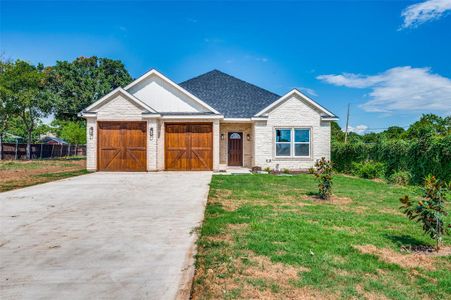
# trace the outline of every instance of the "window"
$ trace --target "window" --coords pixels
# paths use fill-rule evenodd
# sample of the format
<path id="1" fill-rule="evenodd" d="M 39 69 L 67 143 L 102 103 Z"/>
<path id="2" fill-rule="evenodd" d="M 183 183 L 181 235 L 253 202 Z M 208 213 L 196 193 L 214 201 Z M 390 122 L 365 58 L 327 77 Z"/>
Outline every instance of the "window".
<path id="1" fill-rule="evenodd" d="M 238 133 L 231 133 L 229 138 L 232 139 L 241 139 L 241 135 Z"/>
<path id="2" fill-rule="evenodd" d="M 310 129 L 296 128 L 277 128 L 275 136 L 275 145 L 276 157 L 310 157 Z"/>

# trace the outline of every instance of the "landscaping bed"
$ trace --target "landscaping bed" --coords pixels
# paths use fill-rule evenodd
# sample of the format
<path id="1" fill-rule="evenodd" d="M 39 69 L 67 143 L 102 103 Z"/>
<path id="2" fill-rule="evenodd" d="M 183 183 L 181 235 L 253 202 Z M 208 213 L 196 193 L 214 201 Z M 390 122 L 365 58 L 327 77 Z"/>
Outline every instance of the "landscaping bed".
<path id="1" fill-rule="evenodd" d="M 86 168 L 86 160 L 82 157 L 69 157 L 71 158 L 66 158 L 47 160 L 17 161 L 0 161 L 0 192 L 47 182 L 79 175 L 87 173 Z"/>
<path id="2" fill-rule="evenodd" d="M 369 180 L 338 175 L 334 177 L 334 194 L 328 202 L 317 198 L 317 182 L 311 174 L 293 176 L 254 175 L 224 176 L 218 175 L 213 177 L 204 222 L 200 231 L 195 275 L 192 292 L 192 299 L 237 299 L 248 298 L 283 299 L 356 298 L 379 299 L 441 299 L 451 297 L 451 275 L 450 236 L 445 236 L 443 249 L 438 253 L 429 251 L 434 244 L 428 236 L 424 235 L 420 225 L 409 221 L 399 210 L 399 198 L 406 194 L 415 199 L 419 199 L 421 192 L 418 187 L 402 187 Z"/>

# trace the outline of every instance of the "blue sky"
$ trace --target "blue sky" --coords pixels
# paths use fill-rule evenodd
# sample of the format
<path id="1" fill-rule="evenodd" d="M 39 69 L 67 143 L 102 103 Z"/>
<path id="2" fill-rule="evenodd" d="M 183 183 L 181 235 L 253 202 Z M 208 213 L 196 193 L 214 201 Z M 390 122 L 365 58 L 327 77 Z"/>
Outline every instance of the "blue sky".
<path id="1" fill-rule="evenodd" d="M 451 0 L 417 1 L 374 1 L 256 2 L 231 1 L 225 2 L 175 2 L 125 1 L 77 2 L 1 1 L 0 48 L 3 58 L 24 59 L 34 63 L 54 64 L 56 60 L 71 60 L 78 56 L 100 56 L 122 60 L 133 77 L 137 77 L 154 67 L 178 83 L 212 69 L 218 69 L 282 95 L 296 87 L 341 117 L 340 124 L 344 125 L 347 103 L 351 104 L 351 127 L 369 131 L 394 125 L 407 126 L 424 113 L 431 112 L 449 116 L 451 108 Z"/>

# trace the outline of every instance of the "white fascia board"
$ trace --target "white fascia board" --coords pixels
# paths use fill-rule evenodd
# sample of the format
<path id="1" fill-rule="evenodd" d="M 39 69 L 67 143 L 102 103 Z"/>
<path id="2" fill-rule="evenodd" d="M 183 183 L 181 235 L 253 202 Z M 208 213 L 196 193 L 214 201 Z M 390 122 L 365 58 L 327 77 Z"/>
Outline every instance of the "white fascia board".
<path id="1" fill-rule="evenodd" d="M 319 110 L 325 113 L 331 117 L 335 117 L 335 115 L 331 112 L 326 109 L 310 98 L 305 95 L 297 89 L 294 89 L 289 92 L 256 114 L 255 116 L 261 116 L 281 104 L 285 101 L 289 99 L 292 95 L 296 95 L 300 97 L 315 107 Z"/>
<path id="2" fill-rule="evenodd" d="M 252 117 L 251 120 L 254 121 L 266 121 L 269 119 L 266 117 Z"/>
<path id="3" fill-rule="evenodd" d="M 153 113 L 157 113 L 155 110 L 137 98 L 129 93 L 127 91 L 120 87 L 118 87 L 89 106 L 81 112 L 80 113 L 84 114 L 108 100 L 113 96 L 117 94 L 120 94 L 124 96 L 142 108 L 148 111 Z"/>
<path id="4" fill-rule="evenodd" d="M 251 118 L 225 118 L 221 121 L 224 123 L 248 123 L 252 122 Z"/>
<path id="5" fill-rule="evenodd" d="M 82 112 L 84 111 L 80 112 L 76 115 L 79 117 L 85 118 L 92 117 L 96 117 L 97 115 L 97 113 L 93 112 Z"/>
<path id="6" fill-rule="evenodd" d="M 164 114 L 161 118 L 165 120 L 178 119 L 187 119 L 185 120 L 193 119 L 197 119 L 195 120 L 202 119 L 223 119 L 223 115 L 168 115 L 164 116 Z"/>
<path id="7" fill-rule="evenodd" d="M 155 113 L 143 113 L 142 116 L 143 119 L 148 119 L 161 118 L 161 114 Z"/>
<path id="8" fill-rule="evenodd" d="M 204 102 L 200 99 L 189 92 L 156 70 L 152 69 L 146 73 L 128 85 L 123 89 L 128 90 L 142 81 L 149 77 L 153 75 L 157 76 L 161 79 L 165 81 L 170 85 L 176 89 L 183 93 L 206 108 L 210 111 L 216 114 L 220 114 L 219 112 Z"/>
<path id="9" fill-rule="evenodd" d="M 321 117 L 321 120 L 324 121 L 337 121 L 340 119 L 337 117 Z"/>

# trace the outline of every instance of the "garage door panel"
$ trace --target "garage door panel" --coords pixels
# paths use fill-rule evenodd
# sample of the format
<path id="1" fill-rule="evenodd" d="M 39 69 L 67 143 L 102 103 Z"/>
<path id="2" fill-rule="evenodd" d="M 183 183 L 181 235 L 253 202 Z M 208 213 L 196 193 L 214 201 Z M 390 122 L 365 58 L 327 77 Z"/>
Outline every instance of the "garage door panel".
<path id="1" fill-rule="evenodd" d="M 98 122 L 98 169 L 102 171 L 146 171 L 146 122 Z"/>
<path id="2" fill-rule="evenodd" d="M 166 170 L 212 170 L 212 124 L 166 124 L 165 155 Z"/>
<path id="3" fill-rule="evenodd" d="M 167 154 L 168 157 L 166 161 L 166 169 L 169 170 L 188 170 L 189 168 L 189 161 L 188 154 L 186 150 L 187 149 L 178 149 L 180 150 L 176 150 L 168 151 Z"/>

